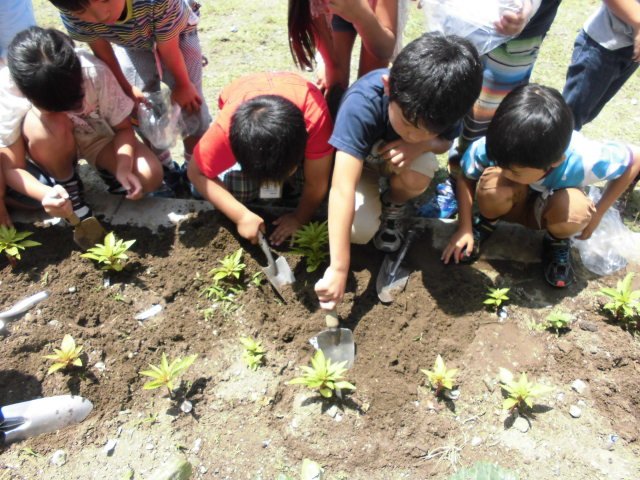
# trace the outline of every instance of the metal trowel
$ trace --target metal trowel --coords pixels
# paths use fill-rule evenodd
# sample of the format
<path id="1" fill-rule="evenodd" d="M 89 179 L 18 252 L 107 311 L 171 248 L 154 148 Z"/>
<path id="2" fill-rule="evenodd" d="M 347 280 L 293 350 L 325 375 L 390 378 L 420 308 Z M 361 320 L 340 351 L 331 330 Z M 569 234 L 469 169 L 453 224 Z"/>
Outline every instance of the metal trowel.
<path id="1" fill-rule="evenodd" d="M 70 395 L 63 395 L 37 399 L 5 406 L 0 409 L 0 444 L 6 444 L 28 438 L 37 435 L 56 431 L 67 426 L 82 422 L 93 409 L 92 403 L 83 397 Z"/>
<path id="2" fill-rule="evenodd" d="M 106 235 L 106 231 L 100 223 L 95 217 L 90 217 L 80 221 L 79 217 L 73 212 L 67 219 L 74 228 L 73 240 L 81 249 L 85 251 L 93 247 L 98 243 L 102 242 Z"/>
<path id="3" fill-rule="evenodd" d="M 403 243 L 399 251 L 393 254 L 387 254 L 384 259 L 376 280 L 376 288 L 379 300 L 384 303 L 389 303 L 393 302 L 395 295 L 406 287 L 410 271 L 405 267 L 401 265 L 411 245 L 418 235 L 417 229 L 410 228 L 407 232 Z"/>
<path id="4" fill-rule="evenodd" d="M 259 244 L 265 255 L 268 262 L 268 266 L 263 268 L 262 270 L 268 280 L 272 285 L 278 294 L 282 297 L 282 287 L 291 284 L 295 282 L 295 277 L 289 265 L 284 257 L 280 256 L 274 260 L 274 258 L 270 248 L 263 234 L 259 231 Z"/>
<path id="5" fill-rule="evenodd" d="M 333 363 L 346 362 L 345 366 L 348 370 L 353 365 L 355 358 L 355 344 L 352 331 L 346 328 L 339 328 L 339 319 L 335 310 L 331 310 L 326 313 L 325 318 L 326 325 L 328 328 L 309 340 L 312 345 L 318 350 L 322 350 L 323 354 Z"/>

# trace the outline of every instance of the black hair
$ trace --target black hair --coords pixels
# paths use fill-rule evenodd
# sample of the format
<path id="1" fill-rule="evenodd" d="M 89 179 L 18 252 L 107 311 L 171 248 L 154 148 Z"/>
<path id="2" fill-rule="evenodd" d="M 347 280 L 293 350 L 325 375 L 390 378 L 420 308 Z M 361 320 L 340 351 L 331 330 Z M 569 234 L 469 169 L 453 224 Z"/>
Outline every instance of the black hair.
<path id="1" fill-rule="evenodd" d="M 57 8 L 68 12 L 72 12 L 82 10 L 89 5 L 91 0 L 48 0 Z"/>
<path id="2" fill-rule="evenodd" d="M 80 60 L 75 51 L 73 42 L 66 34 L 54 29 L 45 29 L 34 26 L 20 32 L 15 36 L 8 48 L 7 62 L 11 76 L 16 85 L 29 101 L 42 110 L 54 112 L 61 112 L 78 109 L 81 105 L 84 97 L 82 70 Z"/>
<path id="3" fill-rule="evenodd" d="M 309 0 L 289 0 L 288 7 L 288 30 L 289 46 L 295 65 L 302 69 L 312 70 L 315 63 L 315 55 L 316 49 L 313 20 L 311 15 L 310 4 Z"/>
<path id="4" fill-rule="evenodd" d="M 257 181 L 281 181 L 288 177 L 296 166 L 300 165 L 303 160 L 308 135 L 302 111 L 290 101 L 278 95 L 260 95 L 241 104 L 232 117 L 229 137 L 232 150 L 244 173 Z"/>
<path id="5" fill-rule="evenodd" d="M 476 49 L 469 41 L 454 35 L 447 36 L 436 33 L 426 33 L 411 42 L 399 53 L 392 66 L 389 77 L 389 100 L 397 103 L 407 121 L 420 128 L 425 128 L 434 133 L 440 133 L 450 127 L 469 111 L 480 94 L 482 83 L 482 65 Z"/>
<path id="6" fill-rule="evenodd" d="M 502 168 L 513 166 L 526 167 L 547 170 L 562 157 L 569 144 L 572 135 L 574 123 L 572 112 L 559 92 L 552 88 L 536 84 L 528 84 L 516 88 L 505 97 L 499 106 L 487 130 L 486 141 L 487 155 Z"/>

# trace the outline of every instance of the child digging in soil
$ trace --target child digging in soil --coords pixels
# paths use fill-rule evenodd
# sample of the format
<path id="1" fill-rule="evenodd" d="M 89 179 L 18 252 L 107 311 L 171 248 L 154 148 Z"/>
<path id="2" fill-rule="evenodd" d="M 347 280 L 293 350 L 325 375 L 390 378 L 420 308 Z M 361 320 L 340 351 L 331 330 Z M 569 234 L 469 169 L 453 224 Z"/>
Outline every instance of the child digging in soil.
<path id="1" fill-rule="evenodd" d="M 273 221 L 276 227 L 269 239 L 277 245 L 287 239 L 301 226 L 309 221 L 326 195 L 334 150 L 328 142 L 332 129 L 332 121 L 324 98 L 318 88 L 303 78 L 293 73 L 259 73 L 239 78 L 223 90 L 219 99 L 220 112 L 216 120 L 194 149 L 194 160 L 188 167 L 188 177 L 199 193 L 236 224 L 240 236 L 256 244 L 260 231 L 265 232 L 264 220 L 242 204 L 264 198 L 276 201 L 284 196 L 299 197 L 297 208 L 293 213 L 286 214 Z"/>
<path id="2" fill-rule="evenodd" d="M 375 70 L 359 79 L 346 93 L 340 107 L 330 142 L 337 150 L 329 201 L 329 220 L 330 265 L 315 286 L 322 308 L 331 309 L 342 299 L 350 263 L 350 243 L 367 243 L 375 234 L 374 245 L 384 252 L 394 252 L 400 247 L 403 237 L 403 222 L 407 213 L 407 202 L 425 191 L 438 166 L 434 153 L 442 153 L 448 149 L 456 133 L 453 127 L 472 106 L 480 91 L 482 80 L 482 68 L 476 49 L 461 37 L 426 34 L 407 45 L 397 57 L 390 71 L 386 69 Z M 380 196 L 378 182 L 380 174 L 388 176 L 390 187 Z"/>
<path id="3" fill-rule="evenodd" d="M 182 167 L 172 160 L 169 150 L 153 150 L 163 165 L 166 185 L 175 193 L 182 190 L 181 181 L 186 165 L 191 159 L 194 146 L 207 129 L 211 119 L 202 88 L 202 73 L 203 59 L 197 29 L 199 18 L 189 5 L 196 7 L 196 2 L 181 0 L 50 0 L 61 12 L 61 19 L 70 36 L 77 41 L 87 42 L 95 55 L 110 67 L 123 91 L 136 102 L 143 101 L 143 93 L 160 91 L 162 82 L 171 87 L 171 99 L 181 107 L 185 124 L 190 126 L 191 134 L 184 139 L 184 163 Z M 118 45 L 115 51 L 112 45 Z"/>
<path id="4" fill-rule="evenodd" d="M 545 280 L 554 287 L 565 287 L 573 282 L 574 278 L 570 255 L 570 237 L 579 234 L 578 239 L 588 239 L 597 227 L 606 211 L 625 190 L 640 171 L 640 150 L 620 143 L 589 141 L 573 129 L 573 119 L 571 111 L 558 91 L 541 85 L 532 84 L 514 89 L 501 103 L 489 126 L 486 137 L 475 141 L 464 155 L 461 162 L 463 176 L 458 185 L 459 227 L 442 254 L 443 261 L 470 262 L 478 258 L 481 245 L 493 232 L 499 219 L 524 225 L 530 228 L 547 230 L 543 242 L 543 267 Z M 610 180 L 597 206 L 586 196 L 581 187 L 605 180 Z M 474 191 L 477 199 L 479 214 L 472 220 L 472 208 Z"/>
<path id="5" fill-rule="evenodd" d="M 91 210 L 84 200 L 82 183 L 76 170 L 78 155 L 96 168 L 113 193 L 125 194 L 128 199 L 140 199 L 145 192 L 155 191 L 162 180 L 162 170 L 159 162 L 150 149 L 136 139 L 129 118 L 134 102 L 124 94 L 108 67 L 90 54 L 75 51 L 73 41 L 58 30 L 32 27 L 17 34 L 8 49 L 8 67 L 0 71 L 0 144 L 8 191 L 7 199 L 10 204 L 31 208 L 42 206 L 54 215 L 67 217 L 72 213 L 63 199 L 69 198 L 74 212 L 80 219 L 92 216 Z"/>

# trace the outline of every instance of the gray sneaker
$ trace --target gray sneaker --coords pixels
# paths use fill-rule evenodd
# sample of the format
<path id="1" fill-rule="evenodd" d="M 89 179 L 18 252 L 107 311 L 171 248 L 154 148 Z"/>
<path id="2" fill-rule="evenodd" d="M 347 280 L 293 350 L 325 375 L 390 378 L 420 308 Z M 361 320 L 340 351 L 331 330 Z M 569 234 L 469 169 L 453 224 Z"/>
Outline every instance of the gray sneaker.
<path id="1" fill-rule="evenodd" d="M 390 202 L 385 199 L 386 193 L 382 197 L 382 202 L 381 225 L 373 240 L 373 244 L 377 249 L 386 253 L 392 253 L 398 250 L 402 243 L 404 236 L 404 228 L 403 221 L 407 216 L 408 210 L 407 203 L 399 204 L 395 204 Z"/>

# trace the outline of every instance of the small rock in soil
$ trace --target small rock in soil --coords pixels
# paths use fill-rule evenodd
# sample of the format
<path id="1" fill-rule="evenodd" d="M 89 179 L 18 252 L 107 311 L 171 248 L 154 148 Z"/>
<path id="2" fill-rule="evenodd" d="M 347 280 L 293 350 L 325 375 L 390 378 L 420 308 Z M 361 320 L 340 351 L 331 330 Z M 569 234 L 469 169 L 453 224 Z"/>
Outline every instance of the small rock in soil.
<path id="1" fill-rule="evenodd" d="M 560 403 L 564 402 L 565 396 L 564 392 L 557 393 L 556 400 Z"/>
<path id="2" fill-rule="evenodd" d="M 262 446 L 263 448 L 267 448 L 271 442 L 271 440 L 263 440 L 262 442 Z"/>
<path id="3" fill-rule="evenodd" d="M 145 446 L 146 450 L 150 450 L 149 451 L 154 449 L 156 447 L 151 443 L 147 443 Z"/>
<path id="4" fill-rule="evenodd" d="M 69 286 L 68 292 L 71 293 L 75 293 L 77 290 L 78 289 L 74 286 L 70 287 Z"/>
<path id="5" fill-rule="evenodd" d="M 471 446 L 473 447 L 477 447 L 482 444 L 482 438 L 477 436 L 474 436 L 471 440 Z"/>
<path id="6" fill-rule="evenodd" d="M 52 320 L 48 322 L 48 326 L 49 325 L 54 327 L 59 325 L 59 321 L 57 320 Z"/>
<path id="7" fill-rule="evenodd" d="M 149 479 L 152 480 L 187 480 L 191 477 L 193 468 L 189 462 L 181 458 L 178 458 L 170 461 L 164 464 L 152 473 Z"/>
<path id="8" fill-rule="evenodd" d="M 51 457 L 50 462 L 52 464 L 57 466 L 61 466 L 65 464 L 67 460 L 67 453 L 63 450 L 56 450 Z"/>
<path id="9" fill-rule="evenodd" d="M 191 402 L 187 400 L 184 400 L 180 406 L 181 411 L 185 413 L 189 413 L 192 411 L 193 407 Z"/>
<path id="10" fill-rule="evenodd" d="M 192 449 L 191 448 L 192 453 L 197 454 L 198 454 L 201 448 L 202 444 L 202 440 L 201 438 L 197 438 L 194 442 Z"/>
<path id="11" fill-rule="evenodd" d="M 583 381 L 579 379 L 577 379 L 571 384 L 571 388 L 579 394 L 582 395 L 585 391 L 587 387 L 587 384 Z"/>
<path id="12" fill-rule="evenodd" d="M 580 418 L 582 414 L 582 410 L 576 405 L 572 405 L 569 410 L 569 414 L 574 418 Z"/>
<path id="13" fill-rule="evenodd" d="M 524 433 L 528 432 L 529 428 L 529 424 L 527 420 L 523 417 L 519 416 L 521 417 L 516 418 L 516 419 L 513 424 L 513 428 L 523 433 Z"/>
<path id="14" fill-rule="evenodd" d="M 460 391 L 459 389 L 455 389 L 451 390 L 445 389 L 443 393 L 444 397 L 446 398 L 453 401 L 457 400 L 460 396 Z"/>
<path id="15" fill-rule="evenodd" d="M 94 366 L 94 368 L 101 372 L 103 372 L 106 368 L 106 366 L 104 362 L 97 362 Z"/>
<path id="16" fill-rule="evenodd" d="M 327 409 L 325 413 L 329 416 L 333 418 L 334 418 L 338 415 L 339 411 L 338 407 L 335 405 L 333 405 Z"/>
<path id="17" fill-rule="evenodd" d="M 599 329 L 598 328 L 597 324 L 587 321 L 580 321 L 578 325 L 582 330 L 591 332 L 595 332 Z"/>
<path id="18" fill-rule="evenodd" d="M 111 456 L 113 453 L 118 442 L 116 439 L 109 439 L 105 445 L 103 450 L 107 456 Z"/>
<path id="19" fill-rule="evenodd" d="M 495 389 L 496 385 L 496 381 L 493 379 L 487 376 L 486 375 L 483 379 L 483 381 L 485 385 L 489 392 L 493 392 Z"/>

